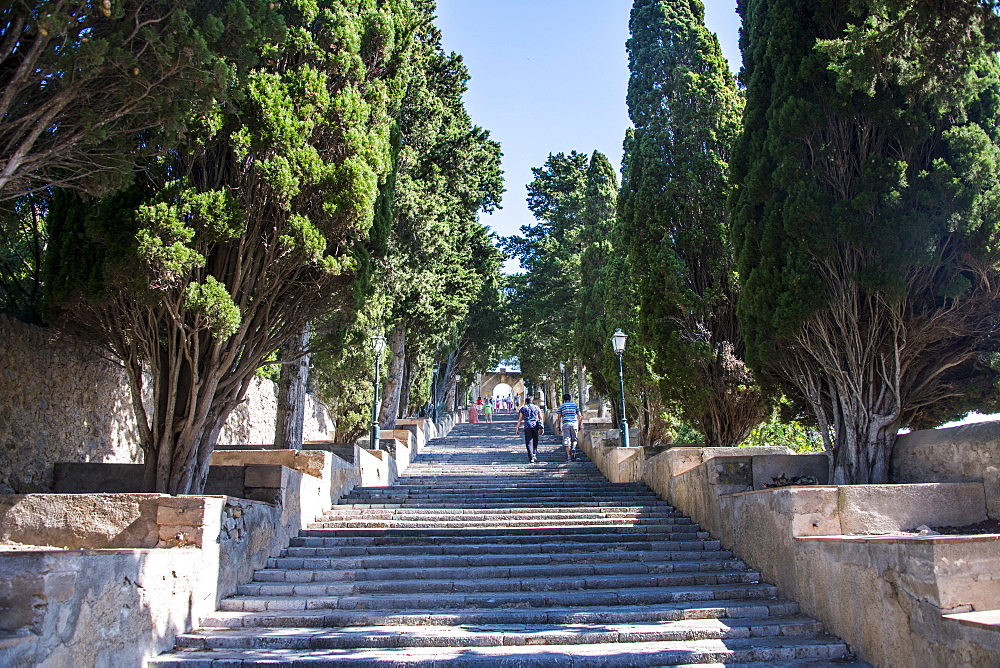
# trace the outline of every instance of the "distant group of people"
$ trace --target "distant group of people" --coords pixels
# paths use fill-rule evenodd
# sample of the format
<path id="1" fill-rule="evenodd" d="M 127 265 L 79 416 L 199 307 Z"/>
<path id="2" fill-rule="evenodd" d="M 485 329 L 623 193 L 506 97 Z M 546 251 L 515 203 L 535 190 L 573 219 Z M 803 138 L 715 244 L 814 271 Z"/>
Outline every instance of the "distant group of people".
<path id="1" fill-rule="evenodd" d="M 520 395 L 514 396 L 508 395 L 504 397 L 478 397 L 476 401 L 472 402 L 469 407 L 469 423 L 479 423 L 482 416 L 484 422 L 489 423 L 493 423 L 493 414 L 494 410 L 498 412 L 504 410 L 508 412 L 512 412 L 520 406 Z"/>

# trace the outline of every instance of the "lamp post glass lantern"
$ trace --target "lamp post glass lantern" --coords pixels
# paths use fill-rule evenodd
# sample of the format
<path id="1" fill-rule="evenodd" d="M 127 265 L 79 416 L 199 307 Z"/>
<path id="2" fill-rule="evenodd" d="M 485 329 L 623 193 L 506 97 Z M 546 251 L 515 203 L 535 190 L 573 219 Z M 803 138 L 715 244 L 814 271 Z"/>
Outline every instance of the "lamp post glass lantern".
<path id="1" fill-rule="evenodd" d="M 384 336 L 380 335 L 375 335 L 371 340 L 372 347 L 375 357 L 375 374 L 373 384 L 373 399 L 372 414 L 371 437 L 371 448 L 376 450 L 380 449 L 380 426 L 378 420 L 378 416 L 380 401 L 380 366 L 381 358 L 386 346 L 386 340 Z"/>
<path id="2" fill-rule="evenodd" d="M 621 441 L 623 447 L 629 447 L 629 441 L 628 426 L 625 411 L 625 401 L 624 382 L 622 357 L 624 352 L 627 335 L 619 328 L 612 336 L 612 347 L 618 358 L 620 389 L 620 409 L 621 413 L 620 417 Z"/>

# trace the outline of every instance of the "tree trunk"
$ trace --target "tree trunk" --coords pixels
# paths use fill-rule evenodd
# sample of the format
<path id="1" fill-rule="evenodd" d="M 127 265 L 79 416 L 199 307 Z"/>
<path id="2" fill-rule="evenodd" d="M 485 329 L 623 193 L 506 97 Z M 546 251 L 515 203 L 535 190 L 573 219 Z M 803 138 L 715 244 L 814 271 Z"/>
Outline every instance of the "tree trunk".
<path id="1" fill-rule="evenodd" d="M 294 449 L 298 450 L 302 449 L 306 390 L 308 378 L 310 357 L 308 353 L 309 335 L 308 323 L 282 347 L 280 373 L 278 388 L 276 426 L 274 445 L 279 449 Z"/>
<path id="2" fill-rule="evenodd" d="M 406 330 L 403 322 L 399 322 L 389 336 L 389 348 L 392 354 L 389 361 L 388 374 L 379 413 L 379 424 L 382 429 L 394 429 L 399 407 L 405 364 Z"/>
<path id="3" fill-rule="evenodd" d="M 404 366 L 404 374 L 401 388 L 399 404 L 397 412 L 397 418 L 405 418 L 409 413 L 410 398 L 412 389 L 413 379 L 413 360 L 408 357 Z"/>
<path id="4" fill-rule="evenodd" d="M 582 361 L 577 361 L 576 366 L 578 400 L 581 411 L 586 410 L 586 406 L 589 401 L 589 397 L 587 379 L 587 371 Z"/>
<path id="5" fill-rule="evenodd" d="M 453 351 L 448 357 L 443 370 L 439 369 L 437 397 L 433 398 L 437 405 L 443 405 L 444 409 L 458 410 L 460 407 L 460 397 L 458 396 L 457 377 L 457 367 L 459 355 L 459 351 Z"/>

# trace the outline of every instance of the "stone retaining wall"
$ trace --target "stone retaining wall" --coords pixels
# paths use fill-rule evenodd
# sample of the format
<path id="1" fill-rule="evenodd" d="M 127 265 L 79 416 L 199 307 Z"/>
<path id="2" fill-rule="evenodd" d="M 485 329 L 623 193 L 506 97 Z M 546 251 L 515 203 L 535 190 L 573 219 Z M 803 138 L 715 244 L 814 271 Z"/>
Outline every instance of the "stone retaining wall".
<path id="1" fill-rule="evenodd" d="M 56 330 L 29 325 L 0 314 L 0 380 L 6 388 L 0 395 L 0 493 L 23 493 L 51 491 L 53 483 L 53 464 L 61 462 L 101 462 L 138 463 L 142 460 L 127 380 L 119 365 L 103 356 L 87 342 Z M 263 379 L 255 379 L 245 402 L 233 412 L 220 435 L 219 443 L 254 444 L 273 442 L 276 410 L 275 384 Z M 329 439 L 334 431 L 334 422 L 324 405 L 307 396 L 305 440 Z"/>
<path id="2" fill-rule="evenodd" d="M 922 430 L 898 437 L 893 452 L 891 476 L 894 482 L 947 482 L 982 481 L 987 492 L 987 505 L 990 518 L 1000 520 L 1000 422 L 984 422 L 944 429 Z"/>
<path id="3" fill-rule="evenodd" d="M 845 640 L 864 660 L 876 666 L 913 668 L 1000 665 L 1000 633 L 961 624 L 944 616 L 950 613 L 1000 609 L 1000 536 L 925 536 L 900 534 L 922 526 L 962 526 L 986 519 L 989 495 L 982 481 L 947 483 L 857 486 L 815 485 L 751 491 L 755 459 L 773 464 L 774 455 L 787 456 L 768 448 L 681 448 L 669 449 L 643 462 L 643 480 L 661 496 L 690 516 L 762 575 L 764 580 L 777 585 L 782 596 L 798 602 L 806 613 L 819 619 L 829 631 Z M 798 455 L 806 471 L 817 463 L 807 455 Z"/>

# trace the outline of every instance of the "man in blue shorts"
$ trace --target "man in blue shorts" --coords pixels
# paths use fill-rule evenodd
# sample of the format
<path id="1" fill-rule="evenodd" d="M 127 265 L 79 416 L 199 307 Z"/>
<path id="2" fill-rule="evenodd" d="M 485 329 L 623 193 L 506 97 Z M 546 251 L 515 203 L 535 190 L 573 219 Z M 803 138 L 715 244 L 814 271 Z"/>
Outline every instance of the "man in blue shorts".
<path id="1" fill-rule="evenodd" d="M 560 416 L 559 432 L 562 436 L 562 440 L 566 451 L 567 461 L 575 460 L 576 456 L 579 434 L 582 430 L 582 415 L 577 404 L 571 401 L 571 397 L 568 393 L 563 395 L 563 402 L 557 410 Z"/>

